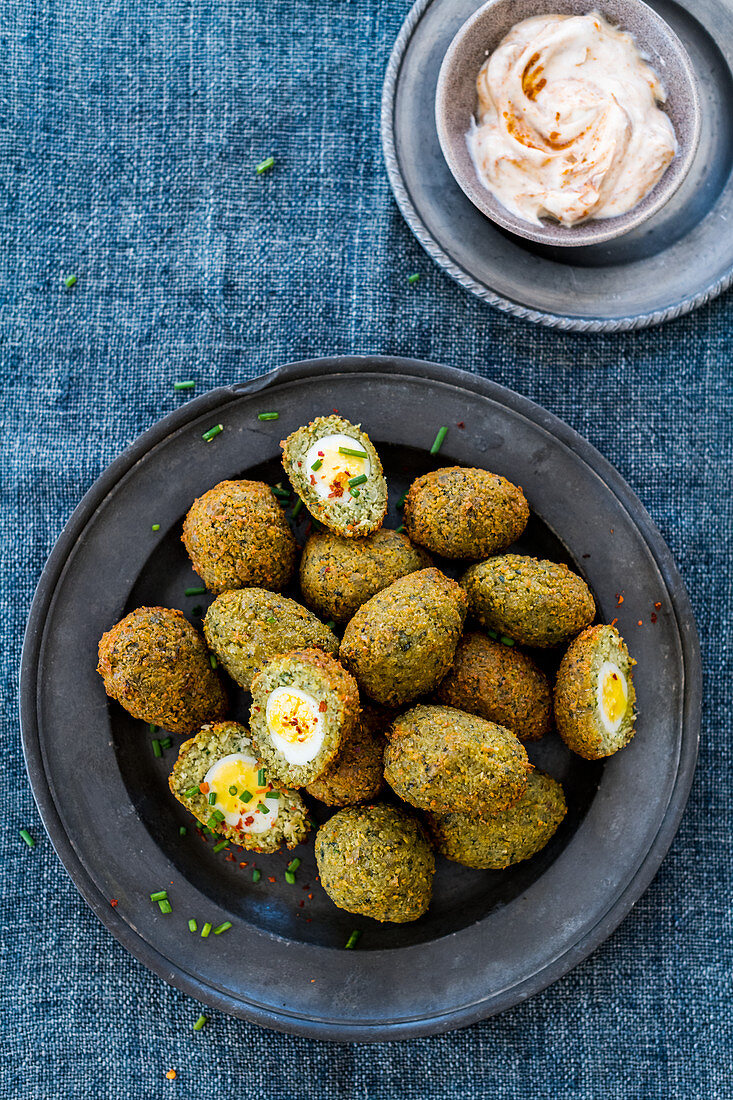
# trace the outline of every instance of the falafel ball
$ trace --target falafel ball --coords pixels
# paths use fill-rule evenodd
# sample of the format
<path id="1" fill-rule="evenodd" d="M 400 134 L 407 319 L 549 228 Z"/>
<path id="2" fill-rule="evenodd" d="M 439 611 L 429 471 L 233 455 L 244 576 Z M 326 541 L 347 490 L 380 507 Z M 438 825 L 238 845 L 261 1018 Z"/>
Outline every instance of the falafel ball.
<path id="1" fill-rule="evenodd" d="M 342 745 L 337 756 L 319 777 L 306 787 L 307 793 L 330 806 L 345 806 L 375 799 L 383 786 L 383 766 L 385 743 L 384 730 L 388 720 L 380 715 L 376 708 L 365 705 L 362 709 L 359 720 L 353 732 Z"/>
<path id="2" fill-rule="evenodd" d="M 346 623 L 367 600 L 399 578 L 430 566 L 431 560 L 426 552 L 413 546 L 407 536 L 394 530 L 383 528 L 362 539 L 347 539 L 326 531 L 316 532 L 309 537 L 304 547 L 300 565 L 300 583 L 304 602 L 325 619 L 338 623 Z"/>
<path id="3" fill-rule="evenodd" d="M 204 640 L 179 610 L 156 607 L 144 607 L 134 610 L 103 635 L 99 643 L 99 661 L 97 670 L 102 677 L 107 694 L 116 700 L 134 717 L 176 733 L 192 733 L 203 724 L 223 717 L 227 708 L 227 699 L 217 673 L 212 669 Z"/>
<path id="4" fill-rule="evenodd" d="M 479 632 L 466 632 L 459 643 L 452 667 L 437 689 L 436 698 L 442 703 L 479 716 L 509 729 L 522 741 L 539 739 L 550 730 L 552 721 L 552 700 L 549 680 L 531 657 L 518 649 L 493 640 Z"/>
<path id="5" fill-rule="evenodd" d="M 279 591 L 289 582 L 294 573 L 297 547 L 283 510 L 269 486 L 263 482 L 247 480 L 221 482 L 195 500 L 184 520 L 182 539 L 195 570 L 210 591 L 217 594 L 227 590 L 253 586 Z"/>
<path id="6" fill-rule="evenodd" d="M 245 690 L 250 690 L 253 675 L 275 656 L 302 648 L 318 648 L 333 655 L 338 654 L 339 642 L 333 632 L 313 614 L 295 601 L 262 588 L 247 588 L 221 593 L 209 608 L 204 619 L 204 632 L 209 646 L 231 677 Z"/>
<path id="7" fill-rule="evenodd" d="M 598 625 L 585 630 L 572 641 L 560 664 L 555 685 L 554 702 L 557 728 L 566 745 L 574 752 L 587 759 L 600 759 L 611 755 L 629 743 L 635 732 L 635 690 L 632 678 L 632 668 L 635 662 L 629 655 L 625 642 L 614 626 Z"/>
<path id="8" fill-rule="evenodd" d="M 194 737 L 183 744 L 169 779 L 169 787 L 175 798 L 199 821 L 214 833 L 247 849 L 262 852 L 275 852 L 284 844 L 290 849 L 305 839 L 310 829 L 307 809 L 298 793 L 272 784 L 260 774 L 261 764 L 257 758 L 247 728 L 235 722 L 221 722 L 204 726 Z"/>
<path id="9" fill-rule="evenodd" d="M 318 649 L 310 648 L 278 656 L 269 662 L 253 678 L 251 687 L 252 699 L 250 726 L 253 742 L 270 775 L 278 781 L 294 787 L 306 786 L 322 774 L 356 727 L 361 709 L 356 681 L 334 658 Z"/>
<path id="10" fill-rule="evenodd" d="M 295 491 L 314 518 L 339 535 L 350 538 L 367 536 L 380 527 L 387 511 L 387 487 L 379 457 L 372 443 L 360 427 L 337 415 L 315 418 L 310 424 L 298 429 L 280 443 L 283 449 L 283 466 Z"/>
<path id="11" fill-rule="evenodd" d="M 468 596 L 471 614 L 485 627 L 505 634 L 524 645 L 541 648 L 557 646 L 576 634 L 591 622 L 596 612 L 594 599 L 586 583 L 564 564 L 515 554 L 507 554 L 470 566 L 460 581 Z"/>
<path id="12" fill-rule="evenodd" d="M 317 831 L 315 845 L 317 863 L 322 886 L 335 905 L 344 910 L 385 922 L 404 923 L 418 919 L 428 908 L 432 892 L 432 878 L 435 868 L 433 852 L 422 825 L 405 810 L 382 804 L 367 806 L 349 807 L 338 812 Z"/>
<path id="13" fill-rule="evenodd" d="M 404 507 L 404 524 L 411 539 L 416 543 L 441 556 L 452 559 L 481 559 L 504 550 L 521 535 L 529 519 L 529 507 L 521 489 L 499 475 L 482 469 L 457 467 L 437 469 L 416 479 L 409 488 Z"/>
<path id="14" fill-rule="evenodd" d="M 344 665 L 355 675 L 360 687 L 370 697 L 383 705 L 398 706 L 434 689 L 451 666 L 466 614 L 467 599 L 459 585 L 433 567 L 407 575 L 394 582 L 363 604 L 347 625 L 340 648 L 340 657 Z"/>
<path id="15" fill-rule="evenodd" d="M 460 811 L 481 816 L 489 816 L 508 807 L 524 792 L 531 766 L 525 749 L 510 730 L 473 715 L 446 706 L 418 705 L 396 719 L 389 733 L 385 759 L 385 779 L 400 798 L 419 808 L 436 812 Z"/>
<path id="16" fill-rule="evenodd" d="M 438 850 L 448 859 L 476 869 L 503 869 L 512 864 L 531 858 L 549 842 L 567 813 L 567 807 L 562 787 L 556 780 L 534 769 L 529 775 L 526 790 L 511 806 L 487 819 L 471 814 L 456 812 L 428 815 L 429 829 Z"/>

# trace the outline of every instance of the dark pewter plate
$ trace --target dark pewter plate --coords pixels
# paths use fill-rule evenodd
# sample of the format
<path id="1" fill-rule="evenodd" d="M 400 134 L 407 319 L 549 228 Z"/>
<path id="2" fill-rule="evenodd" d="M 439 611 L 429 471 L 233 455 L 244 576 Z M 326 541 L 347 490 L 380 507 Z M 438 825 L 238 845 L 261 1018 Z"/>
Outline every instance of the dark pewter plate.
<path id="1" fill-rule="evenodd" d="M 687 50 L 698 79 L 701 111 L 701 138 L 689 174 L 671 200 L 649 220 L 618 239 L 582 247 L 555 247 L 524 240 L 493 223 L 471 203 L 451 174 L 440 148 L 435 120 L 435 97 L 440 67 L 455 33 L 481 5 L 481 0 L 418 0 L 408 15 L 394 47 L 386 72 L 382 101 L 381 134 L 386 167 L 395 199 L 411 230 L 434 261 L 465 288 L 504 312 L 548 326 L 584 332 L 617 331 L 639 328 L 675 318 L 698 307 L 728 288 L 733 280 L 733 128 L 730 121 L 730 104 L 733 100 L 733 6 L 730 0 L 690 0 L 684 7 L 671 0 L 649 0 L 649 6 L 671 26 Z"/>
<path id="2" fill-rule="evenodd" d="M 206 393 L 163 419 L 132 444 L 98 479 L 69 520 L 42 573 L 27 628 L 21 670 L 21 716 L 24 751 L 33 791 L 53 844 L 82 895 L 118 940 L 152 971 L 202 1002 L 265 1026 L 311 1037 L 358 1041 L 408 1038 L 460 1027 L 515 1005 L 567 972 L 607 938 L 650 883 L 676 832 L 689 792 L 697 754 L 701 682 L 699 647 L 689 601 L 666 545 L 636 496 L 612 467 L 568 426 L 518 394 L 455 369 L 412 360 L 366 357 L 327 359 L 288 365 L 259 380 Z M 564 782 L 570 814 L 548 848 L 533 859 L 502 872 L 476 872 L 440 859 L 432 907 L 420 922 L 385 926 L 335 909 L 316 882 L 312 842 L 301 846 L 297 885 L 286 885 L 283 872 L 292 854 L 256 858 L 263 881 L 251 882 L 252 855 L 244 869 L 202 841 L 166 787 L 175 750 L 156 760 L 147 728 L 107 699 L 95 669 L 98 638 L 126 612 L 144 603 L 180 607 L 191 616 L 200 597 L 186 599 L 183 589 L 197 583 L 180 541 L 182 518 L 195 497 L 222 479 L 243 476 L 280 480 L 279 439 L 305 421 L 334 408 L 365 427 L 380 449 L 391 490 L 390 524 L 400 523 L 393 503 L 415 475 L 452 462 L 488 467 L 524 486 L 533 515 L 519 548 L 569 562 L 589 580 L 604 622 L 616 618 L 637 662 L 638 734 L 629 747 L 602 764 L 570 755 L 554 733 L 529 749 L 534 761 Z M 205 940 L 188 932 L 187 919 L 233 923 L 228 933 Z M 148 893 L 166 887 L 174 912 L 162 916 Z M 438 459 L 427 453 L 439 425 L 450 429 Z M 352 928 L 363 929 L 358 951 L 342 950 Z M 246 718 L 246 698 L 232 690 L 233 713 Z M 225 430 L 207 445 L 201 433 L 219 421 Z M 258 422 L 257 413 L 277 409 L 277 422 Z"/>

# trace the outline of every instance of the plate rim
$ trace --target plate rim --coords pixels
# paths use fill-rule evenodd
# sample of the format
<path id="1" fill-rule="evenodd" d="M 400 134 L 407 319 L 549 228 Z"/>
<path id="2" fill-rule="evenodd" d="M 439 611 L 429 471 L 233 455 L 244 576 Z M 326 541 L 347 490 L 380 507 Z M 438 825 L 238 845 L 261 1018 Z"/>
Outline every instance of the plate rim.
<path id="1" fill-rule="evenodd" d="M 433 261 L 464 289 L 496 309 L 525 321 L 560 330 L 585 333 L 615 333 L 638 330 L 674 320 L 691 312 L 718 297 L 733 285 L 733 257 L 727 272 L 704 290 L 670 306 L 647 313 L 610 319 L 574 317 L 531 308 L 497 294 L 485 284 L 479 282 L 449 256 L 430 233 L 414 206 L 402 177 L 397 154 L 394 130 L 394 109 L 397 87 L 404 57 L 413 34 L 426 11 L 437 0 L 416 0 L 406 16 L 391 51 L 384 77 L 381 100 L 380 131 L 383 156 L 391 191 L 402 216 L 415 237 Z"/>
<path id="2" fill-rule="evenodd" d="M 41 573 L 28 618 L 21 657 L 19 705 L 23 753 L 32 791 L 51 843 L 81 895 L 108 930 L 138 961 L 171 985 L 209 1006 L 274 1030 L 307 1037 L 337 1041 L 373 1042 L 433 1035 L 470 1024 L 503 1011 L 535 995 L 580 963 L 615 930 L 651 882 L 674 838 L 686 806 L 695 771 L 699 739 L 702 686 L 700 647 L 690 600 L 669 548 L 638 497 L 611 463 L 571 427 L 529 399 L 497 383 L 462 370 L 427 361 L 392 356 L 362 355 L 319 358 L 288 363 L 258 378 L 208 391 L 160 419 L 131 443 L 94 481 L 65 524 Z M 683 734 L 677 775 L 655 839 L 628 885 L 593 928 L 554 960 L 522 982 L 479 1004 L 390 1024 L 346 1024 L 335 1031 L 331 1023 L 304 1020 L 300 1015 L 248 1005 L 206 985 L 202 979 L 175 965 L 139 935 L 115 912 L 93 881 L 64 828 L 45 771 L 35 709 L 38 660 L 45 622 L 71 547 L 110 490 L 149 449 L 207 411 L 284 382 L 301 381 L 314 376 L 367 372 L 400 375 L 452 384 L 498 402 L 530 418 L 587 461 L 630 511 L 667 585 L 677 621 L 685 673 Z"/>

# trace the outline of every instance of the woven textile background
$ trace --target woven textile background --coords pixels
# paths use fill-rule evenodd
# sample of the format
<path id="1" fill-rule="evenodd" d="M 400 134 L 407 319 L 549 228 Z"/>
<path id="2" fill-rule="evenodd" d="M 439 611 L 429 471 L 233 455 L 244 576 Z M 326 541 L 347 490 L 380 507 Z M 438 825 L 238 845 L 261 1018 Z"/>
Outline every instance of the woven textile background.
<path id="1" fill-rule="evenodd" d="M 611 338 L 564 335 L 512 320 L 475 301 L 432 266 L 401 220 L 387 186 L 378 137 L 380 88 L 388 54 L 408 7 L 403 0 L 0 0 L 1 331 L 3 610 L 0 622 L 4 804 L 0 834 L 3 874 L 0 922 L 4 1029 L 0 1052 L 0 1100 L 199 1098 L 283 1100 L 498 1098 L 713 1100 L 733 1096 L 730 909 L 733 758 L 731 719 L 731 363 L 733 359 L 733 295 L 663 328 Z M 16 678 L 24 622 L 43 562 L 75 504 L 109 461 L 145 427 L 185 399 L 171 390 L 175 378 L 194 377 L 199 389 L 251 377 L 290 359 L 369 350 L 435 359 L 493 378 L 540 402 L 584 434 L 628 479 L 669 541 L 690 591 L 704 648 L 706 692 L 700 765 L 682 828 L 655 882 L 613 937 L 579 968 L 528 1004 L 459 1033 L 401 1044 L 342 1046 L 280 1036 L 213 1012 L 203 1032 L 191 1032 L 200 1007 L 147 972 L 120 948 L 78 897 L 43 833 L 24 774 L 17 721 Z M 260 178 L 252 166 L 272 152 L 278 163 Z M 18 838 L 24 825 L 39 839 L 32 852 Z M 67 290 L 62 279 L 73 272 L 79 283 Z"/>

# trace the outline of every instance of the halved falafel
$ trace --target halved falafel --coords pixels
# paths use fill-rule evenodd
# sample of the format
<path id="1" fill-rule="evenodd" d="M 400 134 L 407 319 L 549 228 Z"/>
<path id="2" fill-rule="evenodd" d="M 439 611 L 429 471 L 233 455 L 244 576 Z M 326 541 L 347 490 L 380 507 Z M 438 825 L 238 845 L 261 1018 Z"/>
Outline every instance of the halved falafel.
<path id="1" fill-rule="evenodd" d="M 460 811 L 488 817 L 510 805 L 524 792 L 531 766 L 525 749 L 511 731 L 476 716 L 445 706 L 418 705 L 396 719 L 389 733 L 385 759 L 385 779 L 400 798 L 419 808 L 436 812 Z"/>
<path id="2" fill-rule="evenodd" d="M 192 733 L 204 723 L 223 717 L 227 706 L 227 699 L 217 673 L 212 669 L 204 640 L 179 610 L 156 607 L 144 607 L 133 610 L 100 639 L 98 671 L 102 677 L 107 694 L 118 701 L 132 716 L 175 733 Z"/>
<path id="3" fill-rule="evenodd" d="M 404 522 L 410 538 L 416 543 L 435 553 L 451 559 L 481 559 L 504 550 L 521 535 L 529 519 L 529 508 L 522 490 L 500 475 L 476 468 L 448 467 L 427 473 L 413 482 L 405 499 Z"/>
<path id="4" fill-rule="evenodd" d="M 318 648 L 333 655 L 338 653 L 339 641 L 332 631 L 313 614 L 295 601 L 262 588 L 245 588 L 220 594 L 209 608 L 204 619 L 204 631 L 208 644 L 230 676 L 245 690 L 250 690 L 253 675 L 274 657 L 297 649 Z"/>
<path id="5" fill-rule="evenodd" d="M 379 457 L 372 443 L 360 427 L 337 415 L 315 418 L 310 424 L 298 429 L 281 443 L 283 450 L 283 466 L 295 490 L 313 517 L 334 532 L 348 538 L 363 537 L 380 527 L 387 510 L 387 487 Z"/>
<path id="6" fill-rule="evenodd" d="M 338 812 L 318 830 L 316 837 L 316 858 L 322 886 L 331 899 L 339 908 L 383 922 L 403 923 L 417 919 L 424 914 L 430 903 L 435 865 L 431 847 L 421 824 L 406 811 L 384 804 L 349 807 Z"/>
<path id="7" fill-rule="evenodd" d="M 307 539 L 300 562 L 300 583 L 304 602 L 325 619 L 345 624 L 367 600 L 399 578 L 430 566 L 431 560 L 425 551 L 413 546 L 407 536 L 394 530 L 382 528 L 365 538 L 344 538 L 328 531 L 316 532 Z"/>
<path id="8" fill-rule="evenodd" d="M 525 792 L 506 809 L 486 819 L 473 814 L 454 812 L 428 815 L 429 829 L 438 850 L 448 859 L 476 869 L 502 869 L 533 856 L 549 842 L 567 813 L 567 808 L 562 787 L 556 780 L 534 769 L 529 775 Z"/>
<path id="9" fill-rule="evenodd" d="M 629 654 L 625 643 L 615 626 L 597 625 L 585 630 L 572 641 L 560 664 L 555 685 L 554 702 L 557 728 L 562 738 L 570 749 L 586 759 L 600 759 L 611 755 L 629 743 L 635 732 L 635 690 L 632 678 L 632 668 L 635 663 Z"/>
<path id="10" fill-rule="evenodd" d="M 518 649 L 493 640 L 478 632 L 466 632 L 459 643 L 452 667 L 438 687 L 436 698 L 442 703 L 479 716 L 509 729 L 522 741 L 539 739 L 549 731 L 552 721 L 552 700 L 549 679 L 530 656 Z"/>
<path id="11" fill-rule="evenodd" d="M 362 605 L 347 625 L 340 648 L 340 657 L 345 666 L 355 675 L 360 687 L 371 698 L 386 706 L 398 706 L 434 689 L 449 669 L 459 640 L 466 612 L 466 597 L 459 585 L 434 568 L 428 568 L 405 576 L 391 584 Z"/>
<path id="12" fill-rule="evenodd" d="M 559 645 L 588 625 L 595 615 L 595 602 L 587 584 L 564 564 L 515 554 L 509 554 L 490 558 L 470 567 L 459 581 L 468 595 L 471 614 L 485 627 L 505 634 L 524 645 L 543 648 Z"/>
<path id="13" fill-rule="evenodd" d="M 169 780 L 169 787 L 176 799 L 212 832 L 248 849 L 260 852 L 274 852 L 284 844 L 290 849 L 305 839 L 311 827 L 306 808 L 297 792 L 285 789 L 270 782 L 257 758 L 247 728 L 235 722 L 221 722 L 205 726 L 191 739 L 183 744 Z"/>
<path id="14" fill-rule="evenodd" d="M 278 592 L 291 580 L 295 567 L 297 547 L 283 511 L 270 487 L 262 482 L 250 480 L 222 481 L 193 502 L 184 520 L 182 539 L 195 570 L 213 594 L 249 586 L 257 586 Z"/>
<path id="15" fill-rule="evenodd" d="M 318 778 L 306 786 L 307 793 L 330 806 L 345 806 L 375 799 L 383 786 L 383 766 L 385 743 L 384 730 L 389 720 L 382 717 L 375 708 L 363 704 L 357 725 L 342 745 L 336 757 Z"/>
<path id="16" fill-rule="evenodd" d="M 305 786 L 320 776 L 352 733 L 359 719 L 360 705 L 356 681 L 334 658 L 318 649 L 309 648 L 278 656 L 263 667 L 252 680 L 251 735 L 257 751 L 273 778 L 294 787 Z"/>

